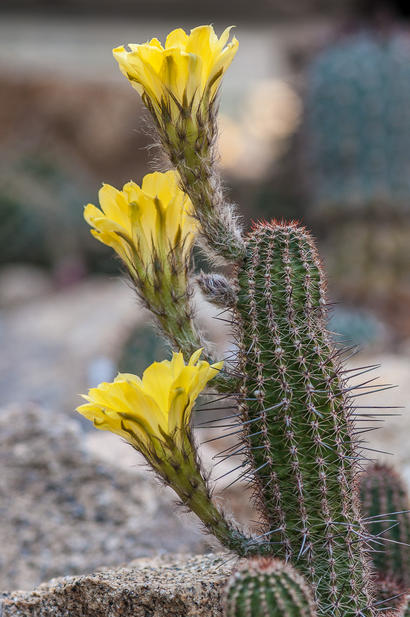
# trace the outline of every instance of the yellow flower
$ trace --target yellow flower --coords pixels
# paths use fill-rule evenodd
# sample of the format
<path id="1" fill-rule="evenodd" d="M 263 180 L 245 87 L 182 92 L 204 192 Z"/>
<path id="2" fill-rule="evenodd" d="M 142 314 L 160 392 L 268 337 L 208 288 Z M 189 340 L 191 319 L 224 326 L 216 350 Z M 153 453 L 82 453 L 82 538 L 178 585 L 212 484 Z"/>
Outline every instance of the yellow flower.
<path id="1" fill-rule="evenodd" d="M 208 107 L 215 98 L 222 77 L 235 56 L 239 44 L 235 36 L 229 44 L 228 42 L 231 27 L 226 29 L 219 39 L 211 25 L 195 27 L 188 36 L 183 29 L 176 29 L 169 34 L 166 40 L 165 47 L 155 38 L 144 44 L 128 44 L 129 52 L 122 46 L 113 49 L 114 58 L 118 61 L 120 69 L 143 98 L 144 103 L 160 118 L 165 109 L 175 118 L 179 116 L 180 106 L 190 110 L 193 118 L 200 106 Z"/>
<path id="2" fill-rule="evenodd" d="M 148 275 L 154 259 L 165 261 L 170 252 L 177 252 L 183 263 L 189 256 L 198 226 L 197 222 L 192 215 L 193 210 L 191 202 L 184 192 L 178 188 L 178 175 L 173 170 L 165 173 L 155 172 L 144 177 L 141 188 L 134 182 L 125 183 L 122 192 L 105 183 L 99 193 L 100 209 L 90 203 L 85 207 L 84 218 L 92 228 L 91 233 L 101 242 L 113 248 L 126 264 L 132 272 L 136 271 L 140 276 Z"/>
<path id="3" fill-rule="evenodd" d="M 97 428 L 110 431 L 123 437 L 150 460 L 164 454 L 164 449 L 175 448 L 182 451 L 185 444 L 189 443 L 189 425 L 193 406 L 199 394 L 222 367 L 223 361 L 212 365 L 207 362 L 199 360 L 201 349 L 192 354 L 187 366 L 184 362 L 182 353 L 174 353 L 171 361 L 155 362 L 144 371 L 142 379 L 132 374 L 119 374 L 113 383 L 102 383 L 96 388 L 90 389 L 88 396 L 83 396 L 88 402 L 77 408 L 78 412 L 93 422 Z"/>

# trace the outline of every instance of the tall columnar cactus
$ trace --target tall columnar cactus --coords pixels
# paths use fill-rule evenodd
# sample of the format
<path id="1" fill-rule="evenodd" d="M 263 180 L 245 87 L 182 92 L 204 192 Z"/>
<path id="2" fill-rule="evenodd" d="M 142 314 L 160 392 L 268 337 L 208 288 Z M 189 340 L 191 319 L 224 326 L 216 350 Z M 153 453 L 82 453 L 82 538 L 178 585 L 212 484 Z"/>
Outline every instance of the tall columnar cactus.
<path id="1" fill-rule="evenodd" d="M 85 214 L 99 240 L 113 247 L 127 266 L 138 293 L 177 352 L 171 362 L 155 363 L 144 372 L 143 379 L 124 373 L 113 382 L 91 390 L 87 404 L 78 409 L 98 427 L 118 433 L 142 453 L 158 475 L 202 521 L 224 546 L 241 556 L 262 555 L 282 560 L 298 568 L 309 584 L 318 617 L 375 617 L 378 612 L 365 551 L 378 542 L 364 526 L 358 503 L 358 477 L 366 446 L 356 438 L 355 421 L 365 419 L 353 403 L 354 388 L 346 383 L 340 350 L 335 349 L 326 328 L 325 282 L 318 254 L 310 234 L 297 223 L 260 223 L 244 238 L 231 204 L 226 204 L 214 166 L 216 99 L 219 83 L 237 48 L 235 39 L 228 43 L 229 29 L 219 39 L 210 26 L 201 26 L 188 35 L 180 29 L 170 33 L 164 46 L 155 38 L 146 44 L 113 50 L 123 72 L 140 94 L 152 115 L 162 144 L 176 170 L 146 177 L 141 187 L 130 182 L 121 192 L 111 188 L 102 192 L 101 211 L 90 205 Z M 241 476 L 252 483 L 256 505 L 264 522 L 258 536 L 243 534 L 213 502 L 207 479 L 199 461 L 190 420 L 196 398 L 208 383 L 223 397 L 238 398 L 238 409 L 231 425 L 242 443 L 230 446 L 221 457 L 242 455 Z M 213 353 L 198 330 L 193 315 L 192 291 L 195 284 L 216 304 L 233 310 L 232 324 L 237 345 L 237 361 L 210 363 Z M 212 262 L 227 261 L 236 265 L 231 281 L 218 274 L 191 276 L 192 243 L 206 245 Z M 272 591 L 259 587 L 260 572 L 252 589 L 246 584 L 236 597 L 243 617 L 265 598 L 273 611 Z M 268 576 L 282 584 L 293 571 L 271 564 Z M 361 397 L 366 391 L 366 382 L 359 386 Z M 202 346 L 206 360 L 199 360 Z"/>
<path id="2" fill-rule="evenodd" d="M 398 473 L 391 467 L 385 464 L 374 464 L 369 467 L 360 479 L 360 498 L 368 532 L 378 539 L 377 549 L 372 556 L 373 563 L 379 578 L 389 578 L 402 585 L 410 593 L 410 518 L 408 492 L 404 482 Z"/>
<path id="3" fill-rule="evenodd" d="M 225 594 L 225 617 L 317 617 L 313 595 L 305 579 L 293 567 L 279 560 L 268 558 L 255 558 L 247 561 L 232 575 L 228 583 Z"/>
<path id="4" fill-rule="evenodd" d="M 370 601 L 367 568 L 360 537 L 363 532 L 354 480 L 359 455 L 355 446 L 349 399 L 339 363 L 325 327 L 325 301 L 323 274 L 315 246 L 308 232 L 297 224 L 273 223 L 258 225 L 248 237 L 246 257 L 238 270 L 239 291 L 234 321 L 238 326 L 240 368 L 243 374 L 241 390 L 245 448 L 254 471 L 256 500 L 265 515 L 274 555 L 298 564 L 313 585 L 322 615 L 344 616 L 365 613 Z"/>

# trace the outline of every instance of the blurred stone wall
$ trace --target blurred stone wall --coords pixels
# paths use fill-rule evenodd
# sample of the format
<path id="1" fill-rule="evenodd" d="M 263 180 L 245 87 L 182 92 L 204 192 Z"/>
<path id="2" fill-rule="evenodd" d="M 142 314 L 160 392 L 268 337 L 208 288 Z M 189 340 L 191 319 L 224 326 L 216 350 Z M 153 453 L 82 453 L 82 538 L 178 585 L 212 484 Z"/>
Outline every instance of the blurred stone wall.
<path id="1" fill-rule="evenodd" d="M 96 176 L 113 183 L 122 181 L 124 177 L 135 177 L 139 171 L 147 166 L 146 153 L 143 148 L 149 141 L 142 132 L 132 129 L 140 125 L 141 107 L 139 98 L 126 88 L 119 96 L 117 86 L 112 83 L 78 81 L 65 75 L 60 78 L 37 75 L 33 78 L 0 73 L 0 87 L 2 94 L 0 101 L 0 149 L 4 151 L 3 160 L 11 160 L 17 151 L 43 151 L 54 157 L 65 159 L 68 167 L 73 166 L 76 173 L 82 172 L 85 177 Z"/>

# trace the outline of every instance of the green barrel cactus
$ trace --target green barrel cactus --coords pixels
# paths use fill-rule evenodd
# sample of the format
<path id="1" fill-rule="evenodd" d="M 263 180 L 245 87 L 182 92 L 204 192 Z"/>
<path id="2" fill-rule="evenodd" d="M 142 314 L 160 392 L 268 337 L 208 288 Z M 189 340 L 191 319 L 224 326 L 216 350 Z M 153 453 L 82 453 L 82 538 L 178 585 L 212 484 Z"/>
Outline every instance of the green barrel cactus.
<path id="1" fill-rule="evenodd" d="M 410 95 L 410 44 L 403 34 L 394 30 L 383 37 L 369 30 L 346 36 L 321 52 L 312 62 L 308 75 L 306 106 L 306 140 L 308 150 L 312 221 L 323 237 L 323 248 L 330 277 L 338 294 L 343 300 L 372 308 L 405 336 L 409 334 L 406 311 L 394 308 L 408 303 L 410 298 L 410 277 L 408 267 L 410 252 L 408 238 L 410 229 L 410 114 L 407 102 Z"/>
<path id="2" fill-rule="evenodd" d="M 165 341 L 153 329 L 149 324 L 139 324 L 130 331 L 124 342 L 117 365 L 120 372 L 124 372 L 132 367 L 133 370 L 138 373 L 142 372 L 147 364 L 160 360 L 167 356 L 168 351 Z"/>
<path id="3" fill-rule="evenodd" d="M 253 558 L 244 563 L 231 577 L 228 583 L 225 594 L 225 617 L 316 617 L 317 615 L 312 593 L 305 579 L 291 566 L 279 560 L 268 558 Z"/>
<path id="4" fill-rule="evenodd" d="M 33 149 L 16 159 L 5 163 L 0 170 L 0 218 L 2 222 L 0 232 L 0 265 L 15 262 L 28 262 L 42 266 L 55 267 L 67 260 L 79 261 L 79 255 L 85 255 L 89 248 L 90 243 L 81 226 L 81 213 L 76 206 L 81 194 L 87 188 L 75 184 L 64 168 L 64 162 Z M 90 257 L 95 250 L 92 245 Z"/>

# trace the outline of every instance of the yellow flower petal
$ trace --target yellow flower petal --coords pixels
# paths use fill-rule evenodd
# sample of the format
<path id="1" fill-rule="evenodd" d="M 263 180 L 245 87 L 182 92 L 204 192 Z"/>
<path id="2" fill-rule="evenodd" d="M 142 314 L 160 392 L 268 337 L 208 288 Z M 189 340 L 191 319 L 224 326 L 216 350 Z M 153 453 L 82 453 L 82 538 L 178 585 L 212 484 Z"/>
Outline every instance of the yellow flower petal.
<path id="1" fill-rule="evenodd" d="M 222 366 L 222 362 L 210 366 L 206 361 L 198 361 L 202 350 L 198 350 L 192 355 L 188 364 L 184 362 L 182 353 L 174 353 L 170 361 L 155 362 L 145 370 L 142 379 L 132 374 L 119 374 L 112 383 L 102 383 L 96 388 L 92 388 L 84 398 L 88 401 L 76 410 L 102 430 L 109 430 L 122 436 L 138 449 L 149 459 L 153 456 L 158 456 L 169 446 L 170 439 L 176 448 L 183 448 L 184 440 L 188 438 L 189 425 L 192 409 L 197 397 Z M 164 435 L 168 436 L 168 441 L 164 442 Z"/>
<path id="2" fill-rule="evenodd" d="M 166 39 L 165 49 L 168 49 L 176 47 L 184 51 L 188 40 L 188 36 L 182 28 L 178 28 L 169 33 Z"/>
<path id="3" fill-rule="evenodd" d="M 184 105 L 191 111 L 191 117 L 195 119 L 198 108 L 206 103 L 206 96 L 214 97 L 221 78 L 231 62 L 237 50 L 238 44 L 235 38 L 228 44 L 231 28 L 226 28 L 219 39 L 211 25 L 204 25 L 192 29 L 189 35 L 179 28 L 170 32 L 163 47 L 156 38 L 145 44 L 129 44 L 129 52 L 122 46 L 114 49 L 113 53 L 122 72 L 142 96 L 148 97 L 151 107 L 160 120 L 164 102 L 173 119 L 180 115 L 180 105 Z"/>
<path id="4" fill-rule="evenodd" d="M 204 348 L 201 348 L 199 349 L 191 355 L 189 362 L 189 364 L 190 366 L 195 365 L 198 361 L 202 353 L 203 349 Z"/>
<path id="5" fill-rule="evenodd" d="M 179 187 L 179 178 L 174 170 L 163 173 L 156 172 L 145 176 L 141 188 L 134 182 L 127 182 L 121 191 L 107 184 L 103 185 L 99 192 L 101 210 L 89 203 L 84 210 L 84 218 L 92 228 L 91 233 L 101 242 L 113 248 L 129 267 L 132 263 L 137 271 L 143 272 L 149 277 L 154 257 L 154 253 L 165 260 L 170 251 L 178 254 L 182 263 L 189 255 L 199 224 L 191 215 L 194 209 L 189 199 Z"/>

